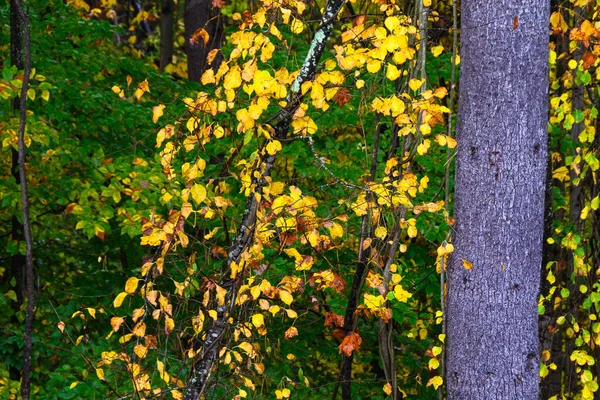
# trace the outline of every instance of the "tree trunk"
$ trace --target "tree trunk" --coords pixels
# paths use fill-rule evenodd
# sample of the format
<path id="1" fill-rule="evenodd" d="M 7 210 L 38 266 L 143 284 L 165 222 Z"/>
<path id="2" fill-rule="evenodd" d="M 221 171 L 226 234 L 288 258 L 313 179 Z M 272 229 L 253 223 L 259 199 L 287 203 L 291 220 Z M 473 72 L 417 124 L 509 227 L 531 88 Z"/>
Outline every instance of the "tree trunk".
<path id="1" fill-rule="evenodd" d="M 222 60 L 222 55 L 219 53 L 210 64 L 206 59 L 210 51 L 221 47 L 224 34 L 223 23 L 219 8 L 213 7 L 210 0 L 185 0 L 184 15 L 185 35 L 185 48 L 188 58 L 188 79 L 192 81 L 198 82 L 204 71 L 210 68 L 218 68 Z M 201 37 L 195 44 L 190 43 L 190 39 L 194 33 L 201 28 L 205 29 L 209 36 L 209 41 L 205 44 Z"/>
<path id="2" fill-rule="evenodd" d="M 173 49 L 174 14 L 175 9 L 174 0 L 162 0 L 161 12 L 160 27 L 160 71 L 164 71 L 165 67 L 172 61 Z"/>
<path id="3" fill-rule="evenodd" d="M 460 88 L 457 133 L 458 144 L 455 189 L 455 252 L 449 261 L 447 316 L 447 399 L 538 399 L 539 361 L 538 323 L 537 308 L 541 268 L 547 140 L 548 38 L 549 0 L 494 2 L 479 0 L 467 0 L 462 3 L 461 84 Z"/>

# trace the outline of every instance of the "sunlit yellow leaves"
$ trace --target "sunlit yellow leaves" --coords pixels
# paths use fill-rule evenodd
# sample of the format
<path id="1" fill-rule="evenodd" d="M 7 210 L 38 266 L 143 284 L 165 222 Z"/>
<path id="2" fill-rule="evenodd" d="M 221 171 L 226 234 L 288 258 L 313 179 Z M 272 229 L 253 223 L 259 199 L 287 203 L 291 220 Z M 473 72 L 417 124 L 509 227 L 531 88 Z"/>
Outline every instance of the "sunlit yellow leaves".
<path id="1" fill-rule="evenodd" d="M 156 142 L 156 146 L 157 148 L 161 147 L 162 144 L 164 140 L 169 139 L 173 136 L 174 132 L 174 128 L 172 125 L 168 125 L 161 129 L 157 135 Z"/>
<path id="2" fill-rule="evenodd" d="M 127 295 L 127 293 L 125 292 L 120 292 L 114 300 L 113 304 L 115 308 L 119 308 L 122 304 Z"/>
<path id="3" fill-rule="evenodd" d="M 314 261 L 312 256 L 304 256 L 299 253 L 295 248 L 291 248 L 283 250 L 289 256 L 295 258 L 295 270 L 302 271 L 309 270 L 312 268 Z"/>
<path id="4" fill-rule="evenodd" d="M 570 357 L 571 361 L 574 361 L 578 366 L 590 365 L 590 366 L 595 364 L 595 360 L 594 357 L 590 356 L 585 350 L 574 350 Z"/>
<path id="5" fill-rule="evenodd" d="M 404 101 L 395 96 L 392 96 L 388 98 L 375 98 L 372 103 L 372 109 L 377 112 L 387 116 L 390 115 L 394 117 L 398 116 L 406 110 L 406 107 Z"/>
<path id="6" fill-rule="evenodd" d="M 291 125 L 294 130 L 294 134 L 299 134 L 303 135 L 308 134 L 312 135 L 317 132 L 318 128 L 316 124 L 313 119 L 307 116 L 306 116 L 293 120 Z"/>
<path id="7" fill-rule="evenodd" d="M 120 98 L 123 98 L 125 95 L 125 93 L 120 87 L 115 85 L 111 89 L 114 93 L 119 95 Z"/>
<path id="8" fill-rule="evenodd" d="M 280 400 L 289 398 L 291 393 L 289 389 L 287 388 L 285 388 L 281 390 L 278 389 L 275 391 L 276 397 L 277 400 Z"/>
<path id="9" fill-rule="evenodd" d="M 450 148 L 455 148 L 457 143 L 455 139 L 451 137 L 446 135 L 439 134 L 435 136 L 435 141 L 441 146 L 447 146 Z"/>

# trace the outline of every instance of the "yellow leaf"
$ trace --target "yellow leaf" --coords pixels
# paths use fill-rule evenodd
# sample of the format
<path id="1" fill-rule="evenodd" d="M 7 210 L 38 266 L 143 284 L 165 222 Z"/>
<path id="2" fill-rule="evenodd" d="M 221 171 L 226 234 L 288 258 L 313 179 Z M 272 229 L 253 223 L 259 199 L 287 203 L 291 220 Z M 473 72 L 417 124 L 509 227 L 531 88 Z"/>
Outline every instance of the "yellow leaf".
<path id="1" fill-rule="evenodd" d="M 235 89 L 241 86 L 242 82 L 242 78 L 241 73 L 239 66 L 235 66 L 224 76 L 223 86 L 226 90 L 231 89 Z"/>
<path id="2" fill-rule="evenodd" d="M 199 184 L 195 184 L 191 187 L 190 191 L 193 199 L 198 205 L 206 199 L 207 193 L 206 188 L 203 186 Z"/>
<path id="3" fill-rule="evenodd" d="M 79 383 L 78 381 L 75 381 L 71 383 L 70 388 L 71 389 L 72 389 L 77 386 L 78 382 Z"/>
<path id="4" fill-rule="evenodd" d="M 387 235 L 387 231 L 386 227 L 381 226 L 377 228 L 376 229 L 374 233 L 376 237 L 383 240 L 386 236 Z"/>
<path id="5" fill-rule="evenodd" d="M 383 388 L 384 393 L 389 396 L 392 392 L 392 385 L 390 383 L 386 383 Z"/>
<path id="6" fill-rule="evenodd" d="M 154 106 L 153 109 L 153 113 L 152 120 L 154 123 L 158 122 L 159 118 L 163 115 L 163 111 L 165 107 L 165 105 L 161 104 L 157 106 Z"/>
<path id="7" fill-rule="evenodd" d="M 126 292 L 121 292 L 115 299 L 113 303 L 115 308 L 117 308 L 121 306 L 127 294 Z"/>
<path id="8" fill-rule="evenodd" d="M 432 3 L 432 1 L 430 0 L 423 0 L 423 6 L 426 7 L 431 7 Z"/>
<path id="9" fill-rule="evenodd" d="M 416 79 L 414 78 L 409 81 L 409 86 L 411 90 L 416 91 L 420 89 L 425 82 L 425 79 Z"/>
<path id="10" fill-rule="evenodd" d="M 288 291 L 284 290 L 280 290 L 279 293 L 280 298 L 285 304 L 290 305 L 293 301 L 293 297 Z"/>
<path id="11" fill-rule="evenodd" d="M 213 69 L 207 69 L 203 74 L 201 78 L 201 83 L 204 85 L 211 84 L 216 82 L 214 71 Z"/>
<path id="12" fill-rule="evenodd" d="M 473 264 L 470 262 L 464 259 L 461 259 L 462 261 L 463 268 L 467 270 L 471 270 L 473 268 Z"/>
<path id="13" fill-rule="evenodd" d="M 385 299 L 380 295 L 372 295 L 368 293 L 364 293 L 364 303 L 366 307 L 373 310 L 373 309 L 377 309 L 382 307 L 385 302 Z"/>
<path id="14" fill-rule="evenodd" d="M 273 140 L 268 143 L 266 147 L 267 153 L 270 155 L 274 155 L 279 151 L 283 148 L 282 147 L 281 143 L 277 140 Z"/>
<path id="15" fill-rule="evenodd" d="M 435 57 L 437 57 L 443 52 L 444 48 L 443 46 L 439 45 L 431 48 L 432 55 Z"/>
<path id="16" fill-rule="evenodd" d="M 442 348 L 438 346 L 434 346 L 432 349 L 432 353 L 434 356 L 438 356 L 442 352 Z"/>
<path id="17" fill-rule="evenodd" d="M 146 79 L 138 85 L 138 88 L 135 93 L 135 96 L 138 100 L 141 99 L 141 98 L 145 92 L 150 92 L 148 83 L 147 79 Z"/>
<path id="18" fill-rule="evenodd" d="M 224 136 L 225 133 L 224 128 L 219 125 L 216 125 L 212 132 L 214 136 L 218 139 Z"/>
<path id="19" fill-rule="evenodd" d="M 218 303 L 219 306 L 223 306 L 225 303 L 225 297 L 227 293 L 227 290 L 218 285 L 216 285 L 216 292 Z"/>
<path id="20" fill-rule="evenodd" d="M 412 297 L 412 294 L 405 290 L 402 286 L 398 284 L 398 285 L 395 286 L 394 291 L 394 295 L 397 301 L 406 303 L 408 299 Z"/>
<path id="21" fill-rule="evenodd" d="M 567 167 L 563 166 L 558 168 L 553 171 L 552 176 L 555 179 L 557 179 L 563 182 L 569 179 L 569 171 Z"/>
<path id="22" fill-rule="evenodd" d="M 435 376 L 428 381 L 427 386 L 427 387 L 433 385 L 436 390 L 438 389 L 438 387 L 442 385 L 443 381 L 442 377 L 438 376 Z"/>
<path id="23" fill-rule="evenodd" d="M 295 18 L 293 18 L 291 25 L 291 31 L 296 34 L 297 34 L 301 33 L 304 29 L 304 24 L 299 20 Z"/>
<path id="24" fill-rule="evenodd" d="M 343 236 L 344 232 L 344 231 L 341 225 L 335 222 L 332 222 L 328 229 L 330 233 L 330 237 L 333 239 L 338 238 Z"/>
<path id="25" fill-rule="evenodd" d="M 139 358 L 143 358 L 146 356 L 148 349 L 146 346 L 142 344 L 139 344 L 134 347 L 134 352 Z"/>
<path id="26" fill-rule="evenodd" d="M 264 326 L 264 318 L 262 314 L 254 314 L 252 317 L 252 324 L 257 328 L 261 328 L 259 327 Z"/>
<path id="27" fill-rule="evenodd" d="M 253 354 L 254 350 L 252 346 L 249 342 L 243 342 L 238 345 L 238 347 L 239 347 L 250 356 Z"/>
<path id="28" fill-rule="evenodd" d="M 130 277 L 126 282 L 125 287 L 125 291 L 127 294 L 131 294 L 135 292 L 138 286 L 139 279 L 135 277 Z"/>
<path id="29" fill-rule="evenodd" d="M 393 64 L 388 64 L 386 74 L 386 76 L 389 80 L 394 81 L 399 78 L 400 74 L 400 72 L 397 67 Z"/>
<path id="30" fill-rule="evenodd" d="M 100 368 L 96 368 L 96 372 L 97 376 L 100 380 L 105 380 L 104 373 L 104 371 Z"/>
<path id="31" fill-rule="evenodd" d="M 42 90 L 42 94 L 41 95 L 42 99 L 46 100 L 44 101 L 49 101 L 50 94 L 48 90 Z"/>

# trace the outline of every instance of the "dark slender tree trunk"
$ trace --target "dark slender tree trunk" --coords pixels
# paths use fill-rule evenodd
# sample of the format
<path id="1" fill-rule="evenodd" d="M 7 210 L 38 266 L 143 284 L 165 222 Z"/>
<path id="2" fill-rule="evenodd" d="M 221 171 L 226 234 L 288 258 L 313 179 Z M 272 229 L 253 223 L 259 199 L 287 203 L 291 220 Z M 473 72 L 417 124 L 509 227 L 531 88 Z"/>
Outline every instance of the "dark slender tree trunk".
<path id="1" fill-rule="evenodd" d="M 184 18 L 185 32 L 185 48 L 188 58 L 188 79 L 192 81 L 198 82 L 204 71 L 210 68 L 218 68 L 222 60 L 222 55 L 220 52 L 211 63 L 207 63 L 207 57 L 210 51 L 214 49 L 220 49 L 222 44 L 224 34 L 223 25 L 223 21 L 219 8 L 212 6 L 211 0 L 185 0 Z M 210 37 L 206 45 L 202 39 L 193 44 L 189 41 L 196 30 L 204 28 Z"/>
<path id="2" fill-rule="evenodd" d="M 10 49 L 11 63 L 16 66 L 18 70 L 23 70 L 23 25 L 17 10 L 17 6 L 15 0 L 10 0 Z M 15 312 L 19 311 L 24 302 L 25 294 L 25 268 L 26 262 L 25 257 L 20 253 L 16 253 L 11 260 L 11 272 L 8 280 L 14 277 L 16 282 L 15 290 L 17 297 L 17 301 L 12 303 L 12 307 Z M 15 213 L 11 220 L 11 239 L 20 243 L 24 240 L 23 233 L 23 226 Z M 20 179 L 18 167 L 18 151 L 11 147 L 11 173 L 17 184 L 20 185 Z M 11 380 L 17 381 L 21 381 L 21 370 L 13 365 L 11 365 L 9 371 Z M 13 114 L 18 116 L 20 105 L 20 100 L 17 96 L 12 102 Z M 17 326 L 19 322 L 15 315 L 11 320 Z"/>
<path id="3" fill-rule="evenodd" d="M 455 187 L 455 252 L 449 261 L 447 319 L 447 399 L 538 399 L 539 353 L 537 308 L 541 270 L 547 140 L 548 40 L 549 0 L 521 0 L 498 2 L 479 0 L 465 0 L 462 4 L 461 84 L 460 88 L 457 133 L 458 144 Z"/>
<path id="4" fill-rule="evenodd" d="M 174 15 L 175 9 L 174 0 L 162 0 L 160 27 L 160 70 L 163 71 L 168 64 L 172 62 L 173 48 Z"/>

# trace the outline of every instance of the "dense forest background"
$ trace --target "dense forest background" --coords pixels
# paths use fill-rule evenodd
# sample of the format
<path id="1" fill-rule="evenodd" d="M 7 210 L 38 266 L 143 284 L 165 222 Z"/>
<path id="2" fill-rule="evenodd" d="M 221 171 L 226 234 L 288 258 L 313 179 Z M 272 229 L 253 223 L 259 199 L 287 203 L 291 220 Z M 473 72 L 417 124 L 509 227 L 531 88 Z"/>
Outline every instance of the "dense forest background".
<path id="1" fill-rule="evenodd" d="M 440 398 L 444 396 L 446 262 L 453 249 L 454 130 L 459 86 L 460 4 L 452 0 L 316 2 L 287 1 L 137 1 L 29 0 L 24 7 L 29 19 L 32 69 L 27 96 L 25 143 L 35 290 L 31 391 L 32 398 L 217 398 L 355 398 Z M 600 3 L 584 0 L 553 2 L 550 16 L 548 158 L 539 321 L 541 397 L 596 399 L 600 373 L 600 205 L 598 115 L 599 102 Z M 0 5 L 0 302 L 0 398 L 20 398 L 27 301 L 26 249 L 18 159 L 19 103 L 24 77 L 21 25 L 13 1 Z M 516 16 L 510 27 L 516 30 L 520 22 Z M 464 269 L 474 268 L 465 258 Z"/>

